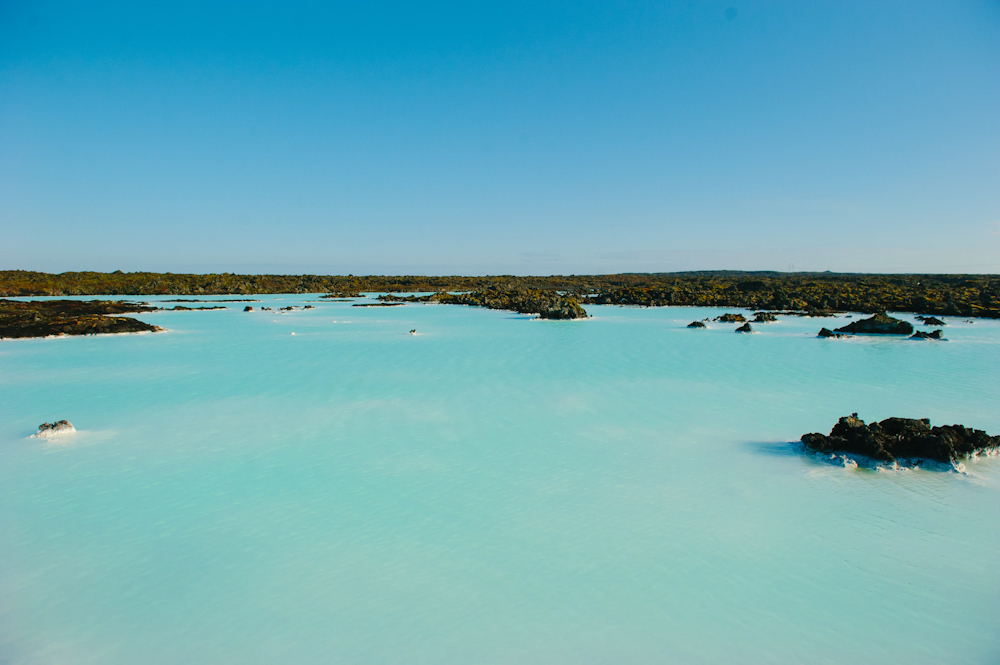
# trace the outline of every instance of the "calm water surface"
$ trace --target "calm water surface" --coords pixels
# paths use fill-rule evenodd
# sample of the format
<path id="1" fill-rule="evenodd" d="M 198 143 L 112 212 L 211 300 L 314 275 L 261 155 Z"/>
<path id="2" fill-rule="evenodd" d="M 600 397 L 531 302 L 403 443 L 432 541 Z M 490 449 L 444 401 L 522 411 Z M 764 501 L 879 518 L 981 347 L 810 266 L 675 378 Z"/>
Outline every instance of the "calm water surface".
<path id="1" fill-rule="evenodd" d="M 690 331 L 685 324 L 725 310 L 592 307 L 589 321 L 543 322 L 507 312 L 439 305 L 354 309 L 350 303 L 314 302 L 312 311 L 243 313 L 239 302 L 222 311 L 149 313 L 137 317 L 169 329 L 170 333 L 0 342 L 0 664 L 262 663 L 998 663 L 1000 653 L 1000 459 L 969 462 L 967 472 L 846 470 L 790 444 L 806 431 L 828 431 L 840 415 L 930 417 L 935 424 L 963 423 L 1000 434 L 1000 322 L 949 320 L 946 343 L 886 339 L 818 340 L 817 329 L 847 322 L 789 317 L 744 336 L 725 323 Z M 28 437 L 42 421 L 70 419 L 81 432 L 50 442 Z M 272 308 L 317 300 L 302 295 L 261 297 Z"/>

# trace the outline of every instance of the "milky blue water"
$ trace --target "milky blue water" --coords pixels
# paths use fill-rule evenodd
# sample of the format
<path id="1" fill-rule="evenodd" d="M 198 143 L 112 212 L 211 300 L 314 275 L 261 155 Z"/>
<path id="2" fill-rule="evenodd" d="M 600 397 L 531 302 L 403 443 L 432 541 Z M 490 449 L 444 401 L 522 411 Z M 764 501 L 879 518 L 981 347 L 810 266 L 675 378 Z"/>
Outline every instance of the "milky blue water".
<path id="1" fill-rule="evenodd" d="M 442 305 L 358 309 L 349 303 L 314 302 L 312 311 L 243 313 L 241 302 L 221 311 L 138 314 L 167 333 L 0 341 L 0 663 L 887 663 L 998 663 L 1000 655 L 1000 459 L 968 462 L 966 472 L 853 470 L 805 453 L 793 444 L 804 431 L 828 431 L 840 415 L 930 417 L 936 425 L 957 422 L 1000 434 L 1000 322 L 949 320 L 945 342 L 886 339 L 820 340 L 815 331 L 847 322 L 789 317 L 744 336 L 725 323 L 690 331 L 685 324 L 725 310 L 591 307 L 589 321 L 542 321 L 506 312 Z M 67 418 L 81 431 L 52 441 L 29 438 L 40 422 Z M 302 305 L 316 296 L 262 296 L 269 306 Z"/>

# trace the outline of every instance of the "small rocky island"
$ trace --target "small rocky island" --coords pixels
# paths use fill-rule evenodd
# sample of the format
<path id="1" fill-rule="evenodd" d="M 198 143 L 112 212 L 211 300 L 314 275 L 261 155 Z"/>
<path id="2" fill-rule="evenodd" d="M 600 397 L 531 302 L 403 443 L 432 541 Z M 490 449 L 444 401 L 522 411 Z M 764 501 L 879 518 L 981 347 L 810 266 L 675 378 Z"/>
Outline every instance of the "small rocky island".
<path id="1" fill-rule="evenodd" d="M 826 453 L 848 453 L 867 457 L 882 462 L 893 462 L 901 459 L 928 460 L 944 463 L 956 462 L 972 454 L 996 452 L 1000 447 L 1000 436 L 989 436 L 986 432 L 958 425 L 951 425 L 931 427 L 929 419 L 890 418 L 868 425 L 855 414 L 840 418 L 828 436 L 818 433 L 804 434 L 800 440 L 811 451 Z"/>
<path id="2" fill-rule="evenodd" d="M 52 423 L 42 423 L 38 428 L 37 432 L 31 436 L 38 437 L 49 437 L 58 435 L 75 433 L 76 431 L 73 425 L 68 420 L 59 420 Z"/>
<path id="3" fill-rule="evenodd" d="M 867 319 L 853 321 L 849 324 L 832 332 L 846 334 L 874 334 L 897 335 L 910 335 L 914 332 L 912 324 L 889 316 L 884 312 L 880 312 Z"/>
<path id="4" fill-rule="evenodd" d="M 845 326 L 831 331 L 824 327 L 819 331 L 818 336 L 824 338 L 837 338 L 857 334 L 892 335 L 910 335 L 914 338 L 941 339 L 940 331 L 936 331 L 937 335 L 919 332 L 915 334 L 912 324 L 889 316 L 884 312 L 880 312 L 869 318 L 855 321 Z"/>

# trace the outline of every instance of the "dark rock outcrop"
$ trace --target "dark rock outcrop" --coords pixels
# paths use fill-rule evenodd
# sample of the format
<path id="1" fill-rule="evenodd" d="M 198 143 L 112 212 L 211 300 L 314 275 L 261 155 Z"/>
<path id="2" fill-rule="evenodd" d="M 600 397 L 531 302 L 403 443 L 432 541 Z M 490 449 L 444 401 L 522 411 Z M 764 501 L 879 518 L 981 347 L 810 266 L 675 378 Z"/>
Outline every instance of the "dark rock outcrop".
<path id="1" fill-rule="evenodd" d="M 941 330 L 935 330 L 929 333 L 921 331 L 916 331 L 909 339 L 930 339 L 939 340 L 943 339 Z"/>
<path id="2" fill-rule="evenodd" d="M 720 322 L 727 323 L 743 323 L 748 320 L 741 314 L 737 314 L 727 313 L 716 318 L 715 320 Z"/>
<path id="3" fill-rule="evenodd" d="M 986 432 L 957 425 L 931 427 L 929 419 L 889 418 L 880 422 L 867 425 L 855 414 L 841 418 L 827 437 L 819 433 L 804 434 L 800 439 L 807 448 L 817 452 L 832 453 L 840 452 L 866 456 L 876 460 L 890 462 L 900 459 L 924 459 L 945 463 L 957 461 L 973 453 L 996 451 L 1000 446 L 1000 436 L 989 436 Z"/>
<path id="4" fill-rule="evenodd" d="M 76 431 L 73 425 L 68 420 L 59 420 L 52 423 L 45 422 L 40 425 L 39 426 L 35 436 L 47 436 L 62 433 L 68 433 Z"/>
<path id="5" fill-rule="evenodd" d="M 875 334 L 908 335 L 912 334 L 914 328 L 910 323 L 893 318 L 883 312 L 876 314 L 870 318 L 851 322 L 846 326 L 837 329 L 833 332 L 845 334 Z"/>
<path id="6" fill-rule="evenodd" d="M 947 325 L 945 321 L 933 316 L 917 316 L 916 318 L 922 321 L 925 325 L 936 326 L 943 326 Z"/>
<path id="7" fill-rule="evenodd" d="M 692 328 L 705 328 L 707 327 L 705 323 L 701 321 L 694 321 L 689 324 L 685 327 Z"/>
<path id="8" fill-rule="evenodd" d="M 753 333 L 754 331 L 749 323 L 745 323 L 744 325 L 736 329 L 735 332 L 740 333 Z"/>
<path id="9" fill-rule="evenodd" d="M 22 301 L 0 300 L 0 338 L 44 337 L 54 335 L 79 335 L 161 331 L 159 327 L 126 317 L 108 315 L 126 313 L 151 312 L 159 309 L 148 304 L 122 301 L 76 301 L 70 300 Z"/>
<path id="10" fill-rule="evenodd" d="M 778 318 L 773 314 L 769 312 L 756 312 L 753 322 L 761 323 L 776 322 Z"/>
<path id="11" fill-rule="evenodd" d="M 249 312 L 253 311 L 253 307 L 251 306 L 246 306 L 243 311 L 245 312 Z"/>
<path id="12" fill-rule="evenodd" d="M 845 337 L 845 334 L 836 333 L 824 327 L 819 332 L 817 336 L 823 338 L 838 338 Z"/>

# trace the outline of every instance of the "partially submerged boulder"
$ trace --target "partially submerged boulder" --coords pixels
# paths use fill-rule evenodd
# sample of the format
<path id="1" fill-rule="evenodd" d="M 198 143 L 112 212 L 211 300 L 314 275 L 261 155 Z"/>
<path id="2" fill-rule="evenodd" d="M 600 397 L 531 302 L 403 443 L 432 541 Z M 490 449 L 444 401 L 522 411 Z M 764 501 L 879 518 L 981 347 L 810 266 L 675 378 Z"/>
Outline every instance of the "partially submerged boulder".
<path id="1" fill-rule="evenodd" d="M 751 327 L 750 323 L 746 323 L 743 325 L 736 329 L 735 332 L 740 333 L 751 333 L 755 332 Z"/>
<path id="2" fill-rule="evenodd" d="M 943 326 L 948 325 L 944 321 L 933 316 L 917 316 L 916 319 L 923 321 L 924 325 L 937 326 Z"/>
<path id="3" fill-rule="evenodd" d="M 64 434 L 76 433 L 76 431 L 73 425 L 67 420 L 59 420 L 52 423 L 45 422 L 40 425 L 37 431 L 33 436 L 40 437 L 49 437 Z"/>
<path id="4" fill-rule="evenodd" d="M 716 318 L 716 321 L 727 323 L 742 323 L 748 320 L 741 314 L 726 313 Z"/>
<path id="5" fill-rule="evenodd" d="M 778 320 L 776 316 L 769 312 L 757 312 L 752 322 L 762 323 L 775 322 Z"/>
<path id="6" fill-rule="evenodd" d="M 705 328 L 707 327 L 705 323 L 701 321 L 694 321 L 689 324 L 685 327 L 692 328 Z"/>
<path id="7" fill-rule="evenodd" d="M 935 330 L 929 333 L 921 331 L 916 331 L 909 339 L 930 339 L 939 340 L 943 339 L 941 330 Z"/>
<path id="8" fill-rule="evenodd" d="M 865 456 L 876 460 L 890 462 L 900 459 L 924 459 L 945 463 L 954 462 L 975 453 L 997 451 L 1000 447 L 1000 436 L 989 436 L 986 432 L 957 425 L 931 427 L 929 419 L 888 418 L 880 422 L 867 425 L 855 413 L 850 416 L 841 417 L 828 436 L 818 433 L 810 433 L 802 436 L 801 441 L 808 448 L 816 452 L 833 453 L 848 453 Z"/>
<path id="9" fill-rule="evenodd" d="M 845 337 L 845 334 L 836 333 L 824 327 L 818 332 L 818 337 L 825 338 L 838 338 Z"/>
<path id="10" fill-rule="evenodd" d="M 870 318 L 851 322 L 846 326 L 837 329 L 833 332 L 845 334 L 882 334 L 909 335 L 913 333 L 913 324 L 888 316 L 884 311 L 876 314 Z"/>

